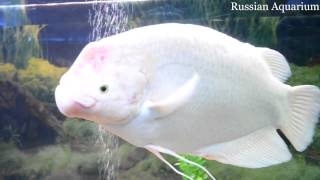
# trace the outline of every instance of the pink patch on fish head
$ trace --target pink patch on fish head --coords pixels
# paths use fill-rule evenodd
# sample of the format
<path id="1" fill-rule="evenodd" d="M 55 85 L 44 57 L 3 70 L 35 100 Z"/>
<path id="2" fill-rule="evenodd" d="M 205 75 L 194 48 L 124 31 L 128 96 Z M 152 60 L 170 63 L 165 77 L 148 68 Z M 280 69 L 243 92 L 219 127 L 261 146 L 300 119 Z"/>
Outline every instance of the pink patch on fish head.
<path id="1" fill-rule="evenodd" d="M 108 60 L 109 49 L 107 46 L 99 44 L 98 42 L 91 42 L 83 48 L 76 60 L 72 68 L 76 72 L 83 70 L 81 69 L 89 68 L 93 71 L 95 72 L 99 72 L 102 71 L 106 64 Z"/>

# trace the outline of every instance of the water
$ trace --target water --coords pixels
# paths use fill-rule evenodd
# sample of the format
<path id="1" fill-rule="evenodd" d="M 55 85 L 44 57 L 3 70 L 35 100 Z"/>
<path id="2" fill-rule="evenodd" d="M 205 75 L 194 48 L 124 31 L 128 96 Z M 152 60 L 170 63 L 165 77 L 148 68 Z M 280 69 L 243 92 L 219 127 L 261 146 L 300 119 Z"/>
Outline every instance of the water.
<path id="1" fill-rule="evenodd" d="M 100 2 L 93 4 L 89 12 L 89 19 L 88 21 L 92 29 L 92 30 L 89 36 L 89 41 L 96 41 L 114 34 L 120 33 L 128 29 L 128 5 L 122 2 L 113 1 L 112 3 L 99 3 Z M 119 160 L 114 158 L 114 153 L 117 149 L 119 145 L 118 137 L 110 133 L 101 125 L 99 125 L 98 128 L 99 133 L 97 141 L 98 145 L 102 146 L 102 152 L 101 156 L 99 160 L 99 178 L 102 180 L 115 180 L 117 176 L 117 173 L 119 165 Z"/>
<path id="2" fill-rule="evenodd" d="M 119 141 L 117 137 L 107 131 L 103 126 L 99 125 L 98 128 L 98 134 L 97 145 L 102 147 L 101 157 L 99 159 L 99 179 L 104 180 L 112 180 L 116 179 L 117 175 L 117 171 L 119 167 L 119 160 L 115 159 L 113 155 L 115 151 L 117 151 L 119 145 Z"/>
<path id="3" fill-rule="evenodd" d="M 92 8 L 93 9 L 89 11 L 89 23 L 92 28 L 92 31 L 89 36 L 89 40 L 92 41 L 100 40 L 102 38 L 122 32 L 127 30 L 128 28 L 128 5 L 122 2 L 115 2 L 113 3 L 101 3 L 93 4 Z"/>
<path id="4" fill-rule="evenodd" d="M 38 179 L 53 180 L 58 179 L 79 180 L 93 179 L 114 180 L 120 179 L 163 180 L 178 180 L 182 177 L 177 175 L 165 165 L 148 152 L 121 141 L 102 127 L 90 122 L 66 118 L 58 112 L 54 98 L 54 90 L 61 76 L 73 62 L 86 44 L 133 28 L 155 24 L 173 22 L 197 24 L 213 28 L 238 39 L 256 46 L 273 48 L 282 53 L 290 63 L 293 74 L 287 83 L 291 85 L 311 84 L 320 87 L 320 11 L 289 11 L 273 10 L 267 11 L 249 10 L 243 11 L 231 10 L 231 1 L 205 0 L 109 0 L 90 1 L 74 0 L 67 1 L 61 0 L 1 0 L 0 5 L 0 162 L 0 179 Z M 213 161 L 208 161 L 194 157 L 187 157 L 206 167 L 218 179 L 290 179 L 317 180 L 320 176 L 320 130 L 318 124 L 313 142 L 303 153 L 296 152 L 288 142 L 293 158 L 289 162 L 267 168 L 255 169 L 240 168 Z M 184 162 L 172 158 L 169 162 L 181 164 L 174 167 L 190 176 L 197 174 L 197 178 L 208 179 L 204 172 Z M 293 0 L 283 1 L 274 1 L 278 4 L 285 3 L 293 5 L 297 2 Z M 303 3 L 319 3 L 318 0 L 308 0 Z M 273 6 L 273 1 L 268 1 L 269 6 Z"/>
<path id="5" fill-rule="evenodd" d="M 95 6 L 99 4 L 109 4 L 132 2 L 137 2 L 142 1 L 140 2 L 146 1 L 150 1 L 148 0 L 91 0 L 93 1 L 80 2 L 82 1 L 76 2 L 78 1 L 72 2 L 66 2 L 48 3 L 44 3 L 26 4 L 18 4 L 0 5 L 1 10 L 2 9 L 15 8 L 29 8 L 46 7 L 51 7 L 58 6 L 60 7 L 65 6 L 84 5 L 91 5 Z M 101 5 L 103 6 L 105 5 Z"/>

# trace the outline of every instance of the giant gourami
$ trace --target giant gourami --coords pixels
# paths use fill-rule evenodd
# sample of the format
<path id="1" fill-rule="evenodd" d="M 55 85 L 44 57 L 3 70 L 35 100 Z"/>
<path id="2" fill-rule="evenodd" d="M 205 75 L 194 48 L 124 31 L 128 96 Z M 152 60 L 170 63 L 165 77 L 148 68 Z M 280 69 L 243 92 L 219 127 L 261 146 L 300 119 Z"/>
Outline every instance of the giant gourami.
<path id="1" fill-rule="evenodd" d="M 297 151 L 304 151 L 312 140 L 320 109 L 320 91 L 316 86 L 306 85 L 292 87 L 284 83 L 291 74 L 290 68 L 284 56 L 272 49 L 257 47 L 240 41 L 215 30 L 202 26 L 186 24 L 177 24 L 173 23 L 147 26 L 138 28 L 93 42 L 85 46 L 69 70 L 62 77 L 55 93 L 56 102 L 60 111 L 67 116 L 81 118 L 92 121 L 105 126 L 111 132 L 134 145 L 148 149 L 177 172 L 181 174 L 162 157 L 160 153 L 165 153 L 184 159 L 176 153 L 186 153 L 204 157 L 224 163 L 243 167 L 256 168 L 264 167 L 285 162 L 290 160 L 291 155 L 285 142 L 277 133 L 277 129 L 281 130 Z"/>

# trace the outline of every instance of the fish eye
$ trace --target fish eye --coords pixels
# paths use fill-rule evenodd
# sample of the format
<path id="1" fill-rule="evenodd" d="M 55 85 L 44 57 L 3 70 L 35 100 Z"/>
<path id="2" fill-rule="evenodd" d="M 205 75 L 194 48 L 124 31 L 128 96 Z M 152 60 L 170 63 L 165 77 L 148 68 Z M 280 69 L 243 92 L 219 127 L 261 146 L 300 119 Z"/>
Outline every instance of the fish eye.
<path id="1" fill-rule="evenodd" d="M 102 85 L 101 87 L 100 85 L 100 90 L 102 93 L 106 93 L 108 90 L 109 89 L 108 85 Z"/>

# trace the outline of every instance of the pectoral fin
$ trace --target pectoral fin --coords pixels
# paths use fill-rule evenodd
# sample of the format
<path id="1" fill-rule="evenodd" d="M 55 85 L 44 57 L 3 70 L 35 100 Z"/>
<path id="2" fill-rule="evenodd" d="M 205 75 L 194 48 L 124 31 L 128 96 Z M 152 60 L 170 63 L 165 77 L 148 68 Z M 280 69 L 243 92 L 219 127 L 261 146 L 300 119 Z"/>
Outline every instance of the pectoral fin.
<path id="1" fill-rule="evenodd" d="M 149 113 L 149 115 L 153 116 L 156 118 L 158 118 L 166 116 L 174 112 L 178 109 L 182 107 L 184 105 L 191 99 L 195 92 L 195 91 L 200 79 L 199 75 L 195 73 L 190 80 L 189 80 L 179 88 L 171 94 L 163 99 L 162 100 L 154 101 L 148 100 L 144 103 L 143 108 L 145 112 Z"/>

